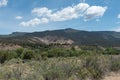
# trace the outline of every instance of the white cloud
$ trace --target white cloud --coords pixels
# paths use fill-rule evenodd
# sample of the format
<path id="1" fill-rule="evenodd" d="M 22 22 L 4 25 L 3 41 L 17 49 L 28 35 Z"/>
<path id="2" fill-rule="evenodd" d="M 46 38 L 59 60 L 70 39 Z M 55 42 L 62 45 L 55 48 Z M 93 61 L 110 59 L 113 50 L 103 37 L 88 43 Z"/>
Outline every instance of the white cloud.
<path id="1" fill-rule="evenodd" d="M 40 17 L 42 16 L 42 17 L 46 16 L 44 17 L 51 15 L 52 10 L 47 9 L 49 8 L 44 7 L 42 8 L 35 8 L 32 10 L 32 14 L 33 13 Z"/>
<path id="2" fill-rule="evenodd" d="M 56 10 L 56 11 L 49 9 L 45 7 L 39 8 L 35 8 L 32 10 L 32 14 L 37 15 L 35 16 L 39 17 L 26 22 L 24 22 L 20 23 L 24 26 L 33 26 L 38 25 L 44 23 L 52 22 L 57 21 L 62 21 L 74 19 L 82 17 L 85 19 L 83 20 L 87 20 L 85 21 L 92 19 L 98 19 L 103 16 L 105 12 L 107 9 L 107 7 L 97 6 L 90 6 L 89 4 L 85 3 L 79 3 L 79 4 L 72 6 L 67 7 L 60 10 Z"/>
<path id="3" fill-rule="evenodd" d="M 116 27 L 118 28 L 113 29 L 113 31 L 120 32 L 120 27 Z"/>
<path id="4" fill-rule="evenodd" d="M 42 18 L 40 19 L 41 23 L 40 21 L 41 24 L 46 23 L 48 23 L 50 21 L 46 18 Z"/>
<path id="5" fill-rule="evenodd" d="M 118 14 L 117 18 L 120 19 L 120 14 Z"/>
<path id="6" fill-rule="evenodd" d="M 36 26 L 40 24 L 48 23 L 49 22 L 47 18 L 37 19 L 39 18 L 35 18 L 31 20 L 26 22 L 21 22 L 20 25 L 23 26 L 28 26 L 26 27 L 31 26 Z"/>
<path id="7" fill-rule="evenodd" d="M 90 7 L 89 4 L 85 3 L 79 3 L 78 5 L 74 6 L 75 10 L 78 12 L 83 12 L 88 8 Z"/>
<path id="8" fill-rule="evenodd" d="M 85 3 L 81 3 L 72 7 L 68 7 L 56 12 L 52 14 L 51 13 L 50 19 L 54 21 L 61 21 L 73 19 L 81 17 L 83 12 L 89 7 L 89 5 Z"/>
<path id="9" fill-rule="evenodd" d="M 0 7 L 5 6 L 7 5 L 8 1 L 9 0 L 0 0 Z"/>
<path id="10" fill-rule="evenodd" d="M 63 10 L 59 11 L 57 11 L 57 12 L 50 15 L 49 18 L 53 21 L 61 21 L 73 19 L 78 17 L 77 13 L 76 13 L 74 8 L 70 7 L 65 8 Z"/>
<path id="11" fill-rule="evenodd" d="M 95 19 L 93 18 L 98 18 L 102 17 L 107 9 L 107 7 L 96 6 L 92 6 L 88 8 L 84 15 L 84 19 L 86 20 Z"/>
<path id="12" fill-rule="evenodd" d="M 23 18 L 22 16 L 16 16 L 15 18 L 19 20 Z"/>
<path id="13" fill-rule="evenodd" d="M 62 10 L 54 12 L 51 10 L 45 7 L 41 8 L 35 8 L 32 10 L 32 14 L 33 13 L 39 17 L 46 17 L 50 19 L 52 21 L 61 21 L 68 20 L 80 17 L 82 15 L 82 11 L 83 12 L 90 6 L 86 3 L 79 3 L 78 5 L 72 6 L 67 7 L 62 9 Z"/>

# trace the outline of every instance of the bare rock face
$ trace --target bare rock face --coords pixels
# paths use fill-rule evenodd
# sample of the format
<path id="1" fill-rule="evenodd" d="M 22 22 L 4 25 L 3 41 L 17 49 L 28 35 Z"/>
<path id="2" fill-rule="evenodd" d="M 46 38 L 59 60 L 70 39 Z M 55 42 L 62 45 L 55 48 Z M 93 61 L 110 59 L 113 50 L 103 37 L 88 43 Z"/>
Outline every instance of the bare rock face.
<path id="1" fill-rule="evenodd" d="M 47 44 L 70 44 L 70 45 L 74 43 L 74 41 L 69 39 L 59 38 L 55 36 L 47 36 L 43 37 L 34 37 L 29 40 L 29 41 L 34 42 L 41 42 Z"/>

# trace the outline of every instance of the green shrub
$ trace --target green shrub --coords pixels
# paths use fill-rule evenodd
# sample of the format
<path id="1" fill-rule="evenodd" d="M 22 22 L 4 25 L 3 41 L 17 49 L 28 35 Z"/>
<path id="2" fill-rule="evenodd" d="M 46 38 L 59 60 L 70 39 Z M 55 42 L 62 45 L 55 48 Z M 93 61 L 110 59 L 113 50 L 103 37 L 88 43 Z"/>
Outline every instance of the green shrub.
<path id="1" fill-rule="evenodd" d="M 116 71 L 114 72 L 120 71 L 120 56 L 111 56 L 110 59 L 110 70 L 112 71 Z"/>
<path id="2" fill-rule="evenodd" d="M 120 50 L 117 50 L 113 48 L 107 48 L 103 53 L 103 54 L 114 55 L 119 55 L 120 54 Z"/>
<path id="3" fill-rule="evenodd" d="M 22 59 L 32 59 L 36 56 L 35 55 L 32 50 L 26 50 L 28 49 L 24 50 L 24 51 L 21 56 Z"/>
<path id="4" fill-rule="evenodd" d="M 47 57 L 65 57 L 69 56 L 69 52 L 67 52 L 67 50 L 59 48 L 55 48 L 48 50 L 47 55 Z"/>
<path id="5" fill-rule="evenodd" d="M 104 74 L 108 71 L 108 65 L 109 67 L 108 62 L 108 61 L 106 57 L 101 55 L 91 55 L 84 57 L 82 64 L 83 64 L 83 69 L 86 68 L 87 72 L 86 76 L 87 75 L 89 75 L 89 77 L 93 80 L 98 80 L 102 78 Z M 83 74 L 83 73 L 84 72 L 80 73 Z"/>
<path id="6" fill-rule="evenodd" d="M 10 50 L 6 51 L 0 51 L 0 63 L 4 63 L 6 60 L 10 60 L 14 58 L 17 58 L 17 53 L 13 51 L 8 51 Z"/>
<path id="7" fill-rule="evenodd" d="M 17 56 L 20 58 L 24 50 L 24 48 L 20 48 L 16 49 Z"/>

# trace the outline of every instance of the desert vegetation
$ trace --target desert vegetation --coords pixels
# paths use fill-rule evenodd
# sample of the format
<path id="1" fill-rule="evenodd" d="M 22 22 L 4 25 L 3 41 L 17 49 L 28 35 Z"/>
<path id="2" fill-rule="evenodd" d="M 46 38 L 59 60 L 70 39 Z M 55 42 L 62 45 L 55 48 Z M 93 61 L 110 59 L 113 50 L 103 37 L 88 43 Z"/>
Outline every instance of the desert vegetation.
<path id="1" fill-rule="evenodd" d="M 109 48 L 93 47 L 83 46 L 77 49 L 73 46 L 69 48 L 55 47 L 47 47 L 49 46 L 39 47 L 37 48 L 33 46 L 32 47 L 16 48 L 18 49 L 10 50 L 1 50 L 0 53 L 0 80 L 89 80 L 101 80 L 103 79 L 105 75 L 109 74 L 111 72 L 119 73 L 120 69 L 120 51 L 114 48 Z"/>

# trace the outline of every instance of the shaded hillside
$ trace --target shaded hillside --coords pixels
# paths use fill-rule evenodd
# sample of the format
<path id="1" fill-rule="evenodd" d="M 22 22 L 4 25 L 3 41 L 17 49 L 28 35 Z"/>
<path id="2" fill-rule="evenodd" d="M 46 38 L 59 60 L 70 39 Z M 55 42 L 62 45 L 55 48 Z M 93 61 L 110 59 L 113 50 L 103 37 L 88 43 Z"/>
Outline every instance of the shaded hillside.
<path id="1" fill-rule="evenodd" d="M 19 35 L 15 33 L 13 35 L 15 36 L 5 38 L 1 38 L 0 40 L 3 41 L 7 41 L 12 42 L 10 41 L 17 42 L 21 42 L 19 43 L 23 42 L 36 43 L 43 43 L 47 44 L 54 43 L 72 44 L 79 45 L 93 45 L 108 46 L 114 46 L 119 47 L 120 45 L 120 34 L 119 32 L 109 31 L 84 31 L 72 29 L 68 28 L 70 29 L 63 29 L 59 30 L 47 31 L 40 32 L 26 33 L 19 34 Z"/>

